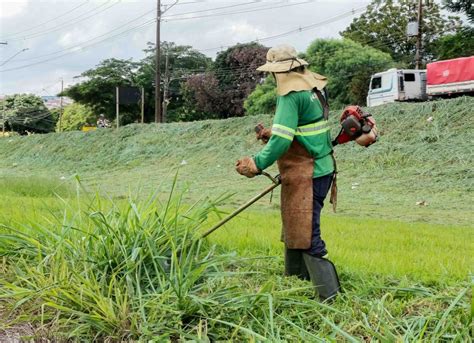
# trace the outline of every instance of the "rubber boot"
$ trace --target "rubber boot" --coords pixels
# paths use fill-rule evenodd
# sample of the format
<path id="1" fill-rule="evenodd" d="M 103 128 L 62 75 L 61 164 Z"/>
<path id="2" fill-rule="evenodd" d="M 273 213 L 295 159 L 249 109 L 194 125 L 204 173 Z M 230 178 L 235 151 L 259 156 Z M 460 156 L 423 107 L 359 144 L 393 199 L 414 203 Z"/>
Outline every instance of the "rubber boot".
<path id="1" fill-rule="evenodd" d="M 334 298 L 340 290 L 340 284 L 337 272 L 335 266 L 330 260 L 310 255 L 306 253 L 303 253 L 303 258 L 310 276 L 310 278 L 319 296 L 322 301 L 327 301 Z"/>
<path id="2" fill-rule="evenodd" d="M 285 248 L 285 276 L 296 276 L 303 280 L 310 280 L 309 274 L 303 257 L 303 251 L 296 249 L 289 249 Z"/>

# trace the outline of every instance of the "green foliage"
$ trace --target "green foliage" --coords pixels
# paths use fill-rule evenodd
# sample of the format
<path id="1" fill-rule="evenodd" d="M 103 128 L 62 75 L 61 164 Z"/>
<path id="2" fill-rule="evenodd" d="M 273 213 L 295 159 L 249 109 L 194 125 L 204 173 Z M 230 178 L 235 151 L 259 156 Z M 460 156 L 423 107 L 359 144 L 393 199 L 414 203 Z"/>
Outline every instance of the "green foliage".
<path id="1" fill-rule="evenodd" d="M 67 106 L 64 110 L 61 123 L 61 131 L 67 131 L 80 130 L 84 125 L 89 124 L 95 125 L 97 117 L 90 108 L 84 105 L 78 103 L 74 103 Z M 59 131 L 59 120 L 56 125 L 56 130 Z"/>
<path id="2" fill-rule="evenodd" d="M 255 89 L 247 98 L 244 103 L 244 107 L 247 115 L 253 115 L 265 113 L 273 113 L 275 109 L 277 97 L 275 80 L 272 76 L 268 76 L 263 83 L 258 85 Z"/>
<path id="3" fill-rule="evenodd" d="M 328 77 L 328 83 L 327 88 L 330 99 L 330 105 L 334 108 L 339 108 L 349 104 L 357 104 L 361 105 L 365 104 L 370 77 L 373 73 L 385 70 L 393 66 L 393 62 L 389 55 L 373 48 L 368 47 L 364 47 L 360 44 L 349 40 L 323 39 L 317 39 L 308 47 L 305 57 L 310 64 L 309 68 L 314 71 Z"/>
<path id="4" fill-rule="evenodd" d="M 135 74 L 138 64 L 130 60 L 123 60 L 112 58 L 103 61 L 95 68 L 83 72 L 80 76 L 87 78 L 86 81 L 73 85 L 64 91 L 63 94 L 71 98 L 78 103 L 85 105 L 92 109 L 96 113 L 102 113 L 110 120 L 115 120 L 115 95 L 117 86 L 130 86 L 135 84 Z M 138 118 L 140 112 L 138 105 L 121 105 L 121 118 L 123 124 L 132 122 Z"/>
<path id="5" fill-rule="evenodd" d="M 51 112 L 45 106 L 43 100 L 39 97 L 32 94 L 16 94 L 11 96 L 7 96 L 3 101 L 5 102 L 5 112 L 6 128 L 23 135 L 29 133 L 45 133 L 54 131 L 54 128 L 56 120 Z"/>
<path id="6" fill-rule="evenodd" d="M 359 43 L 373 47 L 391 55 L 395 61 L 400 62 L 408 66 L 414 66 L 415 60 L 416 37 L 407 38 L 406 33 L 406 29 L 408 22 L 417 20 L 417 3 L 410 0 L 402 0 L 396 1 L 392 0 L 384 1 L 373 0 L 367 8 L 366 12 L 359 17 L 354 19 L 350 26 L 340 33 L 343 37 L 348 38 Z M 423 37 L 422 44 L 423 48 L 421 54 L 423 62 L 426 63 L 436 59 L 434 42 L 441 37 L 447 34 L 456 32 L 461 23 L 458 17 L 448 17 L 441 15 L 440 5 L 435 2 L 431 1 L 429 5 L 424 6 L 422 26 Z"/>
<path id="7" fill-rule="evenodd" d="M 450 34 L 442 37 L 436 42 L 436 55 L 438 60 L 452 59 L 454 58 L 474 56 L 474 28 L 465 28 L 454 34 Z"/>
<path id="8" fill-rule="evenodd" d="M 179 121 L 194 120 L 192 114 L 190 119 L 189 114 L 193 112 L 194 108 L 190 108 L 185 100 L 182 87 L 189 74 L 199 73 L 208 70 L 212 62 L 210 58 L 190 46 L 184 45 L 177 45 L 172 42 L 161 42 L 161 51 L 160 68 L 162 81 L 164 83 L 166 66 L 166 54 L 168 57 L 169 73 L 168 110 L 166 121 Z M 137 72 L 137 84 L 145 88 L 146 97 L 145 102 L 145 118 L 150 121 L 154 119 L 154 90 L 156 59 L 155 53 L 156 49 L 154 43 L 148 43 L 148 47 L 144 51 L 147 55 L 139 62 L 140 66 Z M 163 84 L 161 90 L 163 93 Z"/>
<path id="9" fill-rule="evenodd" d="M 325 39 L 316 39 L 308 48 L 303 57 L 310 63 L 309 69 L 328 77 L 329 81 L 327 87 L 331 106 L 336 109 L 348 104 L 365 104 L 371 75 L 376 72 L 383 71 L 395 65 L 389 55 L 373 48 L 364 47 L 360 44 L 349 40 Z M 249 95 L 245 103 L 245 108 L 248 114 L 271 113 L 275 110 L 276 98 L 275 83 L 272 77 L 268 77 L 262 85 L 258 85 L 253 93 Z"/>
<path id="10" fill-rule="evenodd" d="M 472 1 L 473 0 L 443 0 L 442 2 L 444 8 L 449 10 L 453 12 L 464 13 L 467 17 L 471 24 L 474 24 L 474 7 Z"/>
<path id="11" fill-rule="evenodd" d="M 64 94 L 76 101 L 91 108 L 96 113 L 103 113 L 111 121 L 115 119 L 115 92 L 116 86 L 132 86 L 143 87 L 145 92 L 145 121 L 153 121 L 155 109 L 154 94 L 155 72 L 155 48 L 152 43 L 148 43 L 148 47 L 144 51 L 146 55 L 142 60 L 135 62 L 131 60 L 110 59 L 102 61 L 96 68 L 88 70 L 81 74 L 86 80 L 65 90 Z M 188 46 L 177 45 L 171 42 L 162 42 L 161 49 L 160 69 L 163 83 L 165 76 L 165 55 L 169 57 L 169 85 L 168 100 L 168 121 L 181 120 L 177 115 L 178 111 L 183 105 L 180 82 L 187 74 L 206 70 L 211 62 L 210 58 Z M 138 104 L 120 105 L 121 117 L 121 124 L 132 123 L 140 119 L 140 108 Z"/>

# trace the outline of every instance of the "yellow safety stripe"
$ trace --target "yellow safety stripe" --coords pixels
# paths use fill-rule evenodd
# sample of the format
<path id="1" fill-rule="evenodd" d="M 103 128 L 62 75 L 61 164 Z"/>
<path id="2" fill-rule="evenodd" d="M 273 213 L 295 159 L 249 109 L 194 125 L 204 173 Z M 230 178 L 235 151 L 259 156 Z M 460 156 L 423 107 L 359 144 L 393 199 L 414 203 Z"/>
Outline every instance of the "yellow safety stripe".
<path id="1" fill-rule="evenodd" d="M 295 130 L 291 128 L 278 124 L 273 124 L 272 129 L 272 134 L 276 135 L 289 140 L 292 141 L 294 137 L 295 134 Z"/>
<path id="2" fill-rule="evenodd" d="M 320 130 L 307 132 L 298 132 L 298 131 L 294 134 L 297 136 L 313 136 L 321 134 L 329 131 L 330 129 L 329 127 Z"/>
<path id="3" fill-rule="evenodd" d="M 326 132 L 330 130 L 328 122 L 324 120 L 319 122 L 305 125 L 301 126 L 298 127 L 295 133 L 295 135 L 302 136 L 309 136 L 318 135 Z"/>

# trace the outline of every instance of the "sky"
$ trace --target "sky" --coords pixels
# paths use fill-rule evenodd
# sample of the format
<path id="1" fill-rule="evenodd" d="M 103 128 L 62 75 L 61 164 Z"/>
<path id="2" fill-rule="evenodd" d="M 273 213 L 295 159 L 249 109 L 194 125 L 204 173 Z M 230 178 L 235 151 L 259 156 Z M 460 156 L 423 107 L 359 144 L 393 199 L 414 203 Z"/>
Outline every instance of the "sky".
<path id="1" fill-rule="evenodd" d="M 64 87 L 79 82 L 81 78 L 73 78 L 108 58 L 115 58 L 139 60 L 144 57 L 143 49 L 149 41 L 155 42 L 156 0 L 61 0 L 0 0 L 0 41 L 8 44 L 0 44 L 0 95 L 19 93 L 31 93 L 44 96 L 57 94 L 61 88 L 61 77 L 64 81 Z M 282 0 L 270 1 L 243 0 L 237 1 L 201 0 L 180 0 L 173 6 L 174 0 L 162 0 L 162 7 L 165 12 L 162 16 L 161 31 L 161 40 L 174 42 L 181 45 L 189 45 L 213 58 L 227 46 L 259 39 L 263 45 L 270 46 L 285 43 L 293 45 L 299 51 L 304 51 L 315 38 L 337 38 L 342 30 L 363 11 L 370 1 L 360 0 Z M 279 36 L 290 31 L 295 32 Z"/>

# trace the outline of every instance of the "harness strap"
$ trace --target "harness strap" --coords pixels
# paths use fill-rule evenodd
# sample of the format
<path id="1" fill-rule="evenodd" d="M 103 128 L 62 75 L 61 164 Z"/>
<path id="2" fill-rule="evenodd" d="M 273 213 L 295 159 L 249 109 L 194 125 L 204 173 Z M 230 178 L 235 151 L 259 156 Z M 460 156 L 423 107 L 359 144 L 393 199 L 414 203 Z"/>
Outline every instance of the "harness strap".
<path id="1" fill-rule="evenodd" d="M 338 174 L 336 160 L 334 155 L 334 151 L 332 149 L 331 154 L 334 166 L 334 171 L 332 180 L 330 198 L 330 202 L 332 205 L 334 213 L 336 212 L 337 202 L 337 172 Z M 313 90 L 318 98 L 323 108 L 323 115 L 325 120 L 327 121 L 329 116 L 329 105 L 327 99 L 327 92 L 324 87 L 325 96 L 315 87 Z M 335 145 L 334 143 L 333 141 L 333 145 Z"/>
<path id="2" fill-rule="evenodd" d="M 330 198 L 330 202 L 332 205 L 333 210 L 334 214 L 336 212 L 337 202 L 337 172 L 338 174 L 336 160 L 334 156 L 334 151 L 332 151 L 331 154 L 334 166 L 334 171 L 332 180 Z"/>
<path id="3" fill-rule="evenodd" d="M 321 104 L 323 108 L 323 113 L 325 121 L 326 120 L 328 120 L 329 114 L 329 105 L 326 99 L 319 90 L 315 87 L 313 90 Z"/>

